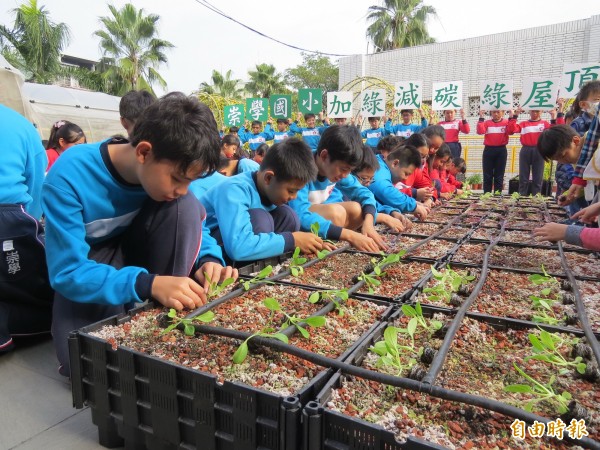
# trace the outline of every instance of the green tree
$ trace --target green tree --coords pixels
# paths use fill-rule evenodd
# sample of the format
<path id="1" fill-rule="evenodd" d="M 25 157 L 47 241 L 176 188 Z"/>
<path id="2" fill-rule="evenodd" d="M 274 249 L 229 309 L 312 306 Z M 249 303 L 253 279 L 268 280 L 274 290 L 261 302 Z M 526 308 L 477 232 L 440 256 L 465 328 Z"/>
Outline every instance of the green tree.
<path id="1" fill-rule="evenodd" d="M 338 87 L 339 71 L 337 65 L 331 62 L 330 59 L 322 55 L 314 54 L 302 53 L 303 60 L 302 64 L 285 71 L 285 83 L 290 86 L 296 89 L 309 88 L 315 89 L 319 88 L 326 92 L 336 91 Z"/>
<path id="2" fill-rule="evenodd" d="M 212 84 L 205 82 L 201 82 L 198 92 L 203 92 L 209 94 L 217 94 L 226 98 L 240 98 L 243 94 L 243 88 L 239 88 L 241 81 L 240 79 L 232 79 L 232 71 L 228 70 L 224 75 L 217 70 L 213 70 L 211 78 Z"/>
<path id="3" fill-rule="evenodd" d="M 157 23 L 161 17 L 154 14 L 145 15 L 143 8 L 138 10 L 132 4 L 127 3 L 119 10 L 112 5 L 108 5 L 112 17 L 104 16 L 99 18 L 105 28 L 97 31 L 93 33 L 101 39 L 100 46 L 103 52 L 104 57 L 99 67 L 103 69 L 103 74 L 110 86 L 114 94 L 121 95 L 132 89 L 145 89 L 153 93 L 152 85 L 157 83 L 165 89 L 166 83 L 157 70 L 161 63 L 167 63 L 165 51 L 174 47 L 170 42 L 158 38 Z"/>
<path id="4" fill-rule="evenodd" d="M 368 26 L 366 34 L 368 39 L 373 42 L 376 52 L 431 43 L 436 42 L 428 33 L 426 22 L 430 16 L 437 17 L 435 8 L 423 4 L 422 0 L 383 0 L 383 6 L 373 6 L 369 7 L 367 18 Z"/>
<path id="5" fill-rule="evenodd" d="M 29 81 L 46 84 L 52 82 L 60 72 L 60 52 L 69 44 L 70 34 L 68 26 L 63 23 L 56 23 L 51 20 L 48 11 L 42 6 L 38 7 L 37 0 L 30 0 L 13 10 L 15 17 L 13 28 L 9 30 L 5 25 L 0 25 L 0 45 L 2 49 L 2 53 L 8 61 L 22 72 Z"/>
<path id="6" fill-rule="evenodd" d="M 277 72 L 275 66 L 265 63 L 256 65 L 256 70 L 250 70 L 248 73 L 250 80 L 246 85 L 246 90 L 254 96 L 261 97 L 268 97 L 272 94 L 288 92 L 285 83 L 281 74 Z"/>

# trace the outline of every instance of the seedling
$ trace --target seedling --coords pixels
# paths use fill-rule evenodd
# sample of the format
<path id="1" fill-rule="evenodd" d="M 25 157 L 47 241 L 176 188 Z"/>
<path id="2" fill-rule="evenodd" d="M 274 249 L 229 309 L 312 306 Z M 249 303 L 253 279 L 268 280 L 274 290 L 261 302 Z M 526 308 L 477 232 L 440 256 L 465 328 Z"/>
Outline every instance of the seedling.
<path id="1" fill-rule="evenodd" d="M 513 192 L 513 195 L 512 193 L 511 197 L 513 200 L 517 200 L 522 196 L 518 193 L 520 192 Z"/>
<path id="2" fill-rule="evenodd" d="M 377 367 L 391 366 L 397 370 L 397 376 L 402 376 L 403 371 L 413 366 L 417 360 L 412 356 L 416 353 L 414 347 L 408 346 L 399 346 L 397 337 L 399 332 L 405 332 L 414 334 L 417 324 L 411 325 L 405 329 L 390 326 L 386 328 L 383 335 L 384 339 L 375 343 L 370 349 L 379 356 L 376 363 Z M 411 356 L 407 364 L 402 362 L 401 351 L 408 353 Z"/>
<path id="3" fill-rule="evenodd" d="M 515 370 L 525 378 L 531 384 L 517 384 L 505 386 L 504 390 L 507 392 L 522 393 L 527 393 L 532 394 L 534 398 L 526 402 L 522 408 L 531 413 L 535 404 L 541 402 L 547 402 L 554 406 L 558 413 L 563 414 L 568 411 L 568 405 L 572 397 L 569 392 L 565 391 L 558 395 L 551 386 L 557 378 L 553 374 L 548 383 L 544 384 L 527 375 L 522 369 L 518 367 L 516 363 L 513 363 Z"/>
<path id="4" fill-rule="evenodd" d="M 304 268 L 301 266 L 307 262 L 307 258 L 303 257 L 300 257 L 300 248 L 297 246 L 292 256 L 292 259 L 290 263 L 290 269 L 292 276 L 296 277 L 304 273 Z"/>
<path id="5" fill-rule="evenodd" d="M 299 324 L 303 322 L 308 326 L 315 327 L 323 326 L 326 322 L 326 318 L 322 316 L 309 317 L 305 318 L 299 318 L 288 314 L 282 310 L 281 306 L 277 300 L 271 297 L 264 299 L 263 303 L 266 307 L 273 312 L 277 311 L 283 314 L 287 319 L 282 326 L 281 329 L 285 329 L 293 325 L 297 328 L 303 337 L 308 339 L 310 336 L 309 332 Z"/>
<path id="6" fill-rule="evenodd" d="M 338 290 L 325 290 L 313 292 L 309 297 L 309 302 L 315 304 L 320 300 L 327 301 L 334 303 L 335 307 L 338 311 L 338 314 L 341 318 L 344 314 L 344 312 L 341 305 L 342 301 L 346 301 L 349 297 L 347 289 L 342 289 Z"/>
<path id="7" fill-rule="evenodd" d="M 216 281 L 212 281 L 206 272 L 204 274 L 209 283 L 209 287 L 208 291 L 207 296 L 210 299 L 219 297 L 222 292 L 229 286 L 233 284 L 236 281 L 232 278 L 227 278 L 220 284 Z"/>
<path id="8" fill-rule="evenodd" d="M 436 270 L 434 266 L 430 266 L 434 279 L 439 281 L 435 286 L 423 289 L 423 292 L 433 294 L 428 296 L 428 299 L 433 301 L 442 300 L 449 304 L 452 297 L 452 294 L 460 289 L 462 285 L 466 285 L 475 279 L 475 277 L 471 275 L 464 276 L 448 267 L 442 272 Z"/>
<path id="9" fill-rule="evenodd" d="M 242 281 L 241 283 L 245 291 L 249 290 L 252 284 L 255 284 L 262 281 L 268 284 L 273 284 L 273 282 L 264 280 L 272 273 L 273 269 L 271 265 L 269 265 L 264 268 L 253 278 L 249 280 Z"/>
<path id="10" fill-rule="evenodd" d="M 539 323 L 543 323 L 551 325 L 555 325 L 559 323 L 560 320 L 557 318 L 552 306 L 557 302 L 553 299 L 540 297 L 533 295 L 529 297 L 531 301 L 532 299 L 533 306 L 539 313 L 532 316 L 533 321 Z M 542 293 L 549 293 L 550 288 L 542 289 Z"/>
<path id="11" fill-rule="evenodd" d="M 311 232 L 317 236 L 318 237 L 319 237 L 320 225 L 318 222 L 315 222 L 311 224 Z M 321 260 L 331 252 L 328 250 L 324 249 L 317 252 L 317 258 Z M 322 241 L 329 243 L 334 244 L 334 242 L 330 240 L 325 239 Z"/>
<path id="12" fill-rule="evenodd" d="M 525 361 L 532 359 L 549 363 L 560 368 L 559 375 L 563 375 L 569 372 L 570 367 L 576 369 L 579 374 L 584 374 L 586 369 L 586 364 L 582 362 L 583 358 L 581 356 L 577 356 L 574 361 L 567 361 L 559 350 L 569 344 L 575 344 L 577 340 L 570 340 L 564 339 L 557 335 L 541 329 L 539 338 L 531 332 L 528 336 L 533 348 L 534 355 L 525 357 Z"/>
<path id="13" fill-rule="evenodd" d="M 198 316 L 194 317 L 190 319 L 183 318 L 179 318 L 175 309 L 171 308 L 166 316 L 172 319 L 173 323 L 163 330 L 160 334 L 165 334 L 171 331 L 177 327 L 181 324 L 184 328 L 184 334 L 188 336 L 194 336 L 195 332 L 195 328 L 192 322 L 195 321 L 206 323 L 210 322 L 214 319 L 215 315 L 212 311 L 208 311 Z"/>
<path id="14" fill-rule="evenodd" d="M 480 199 L 483 200 L 487 200 L 493 197 L 493 193 L 491 192 L 489 192 L 482 195 L 481 195 Z"/>
<path id="15" fill-rule="evenodd" d="M 372 258 L 371 262 L 374 266 L 372 272 L 368 274 L 362 271 L 360 276 L 358 276 L 358 280 L 363 281 L 367 287 L 370 294 L 375 293 L 375 288 L 381 285 L 381 281 L 377 279 L 388 274 L 383 271 L 383 266 L 400 261 L 401 257 L 407 252 L 403 250 L 397 253 L 390 254 L 377 261 L 377 258 Z"/>
<path id="16" fill-rule="evenodd" d="M 422 308 L 420 302 L 417 302 L 414 307 L 410 305 L 402 305 L 402 310 L 405 316 L 410 317 L 409 326 L 406 328 L 411 328 L 411 323 L 413 322 L 422 327 L 430 335 L 441 328 L 443 326 L 442 322 L 435 320 L 430 320 L 429 324 L 423 315 Z"/>
<path id="17" fill-rule="evenodd" d="M 547 273 L 544 267 L 544 265 L 541 265 L 541 269 L 543 273 L 543 275 L 537 274 L 533 274 L 528 277 L 528 278 L 533 284 L 538 285 L 544 284 L 547 283 L 557 284 L 559 283 L 557 279 Z M 549 295 L 549 290 L 548 293 L 542 295 Z"/>
<path id="18" fill-rule="evenodd" d="M 496 190 L 494 193 L 495 196 L 500 196 L 502 195 L 502 191 L 500 190 Z"/>
<path id="19" fill-rule="evenodd" d="M 380 267 L 375 267 L 373 271 L 374 275 L 362 273 L 357 279 L 364 282 L 368 289 L 369 294 L 373 294 L 375 292 L 375 288 L 381 285 L 381 281 L 376 278 L 382 273 Z"/>

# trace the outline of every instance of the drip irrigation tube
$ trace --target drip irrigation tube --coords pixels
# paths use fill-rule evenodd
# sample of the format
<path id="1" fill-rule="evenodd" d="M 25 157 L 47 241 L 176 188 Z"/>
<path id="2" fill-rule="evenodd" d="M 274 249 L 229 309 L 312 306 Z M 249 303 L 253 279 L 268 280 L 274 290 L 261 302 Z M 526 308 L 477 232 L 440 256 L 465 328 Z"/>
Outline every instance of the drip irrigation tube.
<path id="1" fill-rule="evenodd" d="M 449 401 L 455 401 L 490 410 L 529 423 L 536 421 L 546 424 L 550 422 L 550 419 L 533 414 L 502 402 L 475 395 L 464 393 L 409 379 L 372 371 L 320 355 L 311 352 L 280 341 L 276 339 L 253 337 L 252 341 L 254 345 L 265 346 L 310 362 L 322 367 L 340 370 L 342 373 L 385 384 L 426 394 Z M 193 324 L 197 332 L 231 338 L 243 341 L 250 337 L 250 333 L 233 330 Z M 579 440 L 574 440 L 565 435 L 564 439 L 594 450 L 600 450 L 600 443 L 588 438 L 583 438 Z"/>
<path id="2" fill-rule="evenodd" d="M 433 384 L 439 373 L 446 358 L 455 335 L 461 325 L 464 318 L 473 301 L 477 298 L 487 278 L 489 257 L 492 250 L 504 233 L 506 222 L 503 221 L 500 232 L 497 237 L 490 242 L 485 252 L 479 280 L 471 293 L 467 299 L 461 306 L 457 312 L 450 326 L 447 331 L 442 344 L 438 350 L 431 364 L 429 369 L 422 382 L 426 384 Z"/>
<path id="3" fill-rule="evenodd" d="M 583 301 L 575 278 L 568 264 L 561 242 L 559 242 L 558 246 L 562 267 L 566 274 L 571 285 L 575 300 L 575 304 L 578 316 L 585 335 L 595 357 L 599 367 L 600 367 L 600 345 L 590 325 Z"/>

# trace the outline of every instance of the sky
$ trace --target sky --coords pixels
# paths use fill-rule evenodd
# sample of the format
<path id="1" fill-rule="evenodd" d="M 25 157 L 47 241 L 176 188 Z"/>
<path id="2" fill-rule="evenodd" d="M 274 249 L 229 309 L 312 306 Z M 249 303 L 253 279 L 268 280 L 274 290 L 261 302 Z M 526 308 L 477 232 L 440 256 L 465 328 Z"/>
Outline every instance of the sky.
<path id="1" fill-rule="evenodd" d="M 160 66 L 159 71 L 168 84 L 168 91 L 192 92 L 204 81 L 209 82 L 213 68 L 224 73 L 231 68 L 234 78 L 247 79 L 247 71 L 262 63 L 272 64 L 281 72 L 301 64 L 302 58 L 300 51 L 270 41 L 212 12 L 196 0 L 129 0 L 138 8 L 143 8 L 145 12 L 160 15 L 159 36 L 176 46 L 167 52 L 168 66 Z M 286 43 L 309 50 L 346 55 L 371 53 L 374 49 L 366 40 L 366 17 L 369 6 L 382 4 L 382 0 L 306 0 L 298 2 L 231 0 L 226 1 L 208 0 L 224 13 L 253 28 Z M 600 0 L 583 0 L 575 2 L 576 9 L 563 0 L 505 0 L 493 3 L 485 0 L 425 0 L 425 4 L 433 6 L 437 11 L 437 17 L 429 21 L 429 33 L 439 42 L 443 42 L 587 18 L 600 13 Z M 102 27 L 98 17 L 110 15 L 106 2 L 99 0 L 38 0 L 38 6 L 43 5 L 53 21 L 66 23 L 71 31 L 71 41 L 64 54 L 95 60 L 100 59 L 99 39 L 92 34 Z M 0 0 L 0 23 L 12 28 L 14 17 L 12 10 L 20 4 L 21 0 Z M 127 2 L 123 0 L 113 0 L 109 3 L 119 8 Z"/>

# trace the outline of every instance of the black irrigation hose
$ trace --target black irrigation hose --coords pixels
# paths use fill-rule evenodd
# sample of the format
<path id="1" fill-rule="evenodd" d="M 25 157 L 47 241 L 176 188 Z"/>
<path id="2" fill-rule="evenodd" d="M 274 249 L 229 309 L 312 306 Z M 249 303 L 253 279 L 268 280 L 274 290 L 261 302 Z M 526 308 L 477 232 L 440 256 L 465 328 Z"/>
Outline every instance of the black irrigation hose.
<path id="1" fill-rule="evenodd" d="M 465 302 L 461 306 L 454 317 L 450 326 L 447 331 L 442 344 L 438 350 L 431 364 L 429 369 L 422 382 L 426 384 L 433 384 L 441 369 L 449 351 L 455 335 L 460 327 L 467 312 L 473 302 L 479 294 L 487 278 L 489 259 L 489 255 L 504 233 L 505 229 L 506 221 L 503 221 L 500 232 L 496 238 L 491 241 L 485 252 L 479 280 L 471 293 Z"/>
<path id="2" fill-rule="evenodd" d="M 400 388 L 407 389 L 430 395 L 434 397 L 446 400 L 459 402 L 487 409 L 529 423 L 536 421 L 547 424 L 550 420 L 502 402 L 475 395 L 460 392 L 421 382 L 369 370 L 313 353 L 308 351 L 272 338 L 265 338 L 256 336 L 252 338 L 253 344 L 268 347 L 313 363 L 319 366 L 339 370 L 344 374 L 356 376 L 365 379 Z M 194 325 L 196 331 L 205 334 L 215 335 L 244 341 L 250 337 L 251 333 L 202 325 Z M 583 438 L 579 440 L 574 440 L 565 435 L 564 439 L 595 450 L 600 450 L 600 443 L 588 438 Z"/>
<path id="3" fill-rule="evenodd" d="M 558 247 L 562 266 L 572 287 L 572 290 L 574 295 L 577 314 L 585 335 L 595 357 L 599 367 L 600 367 L 600 345 L 593 331 L 589 322 L 584 303 L 583 303 L 577 282 L 570 268 L 567 260 L 565 256 L 564 250 L 561 242 L 559 242 Z"/>

